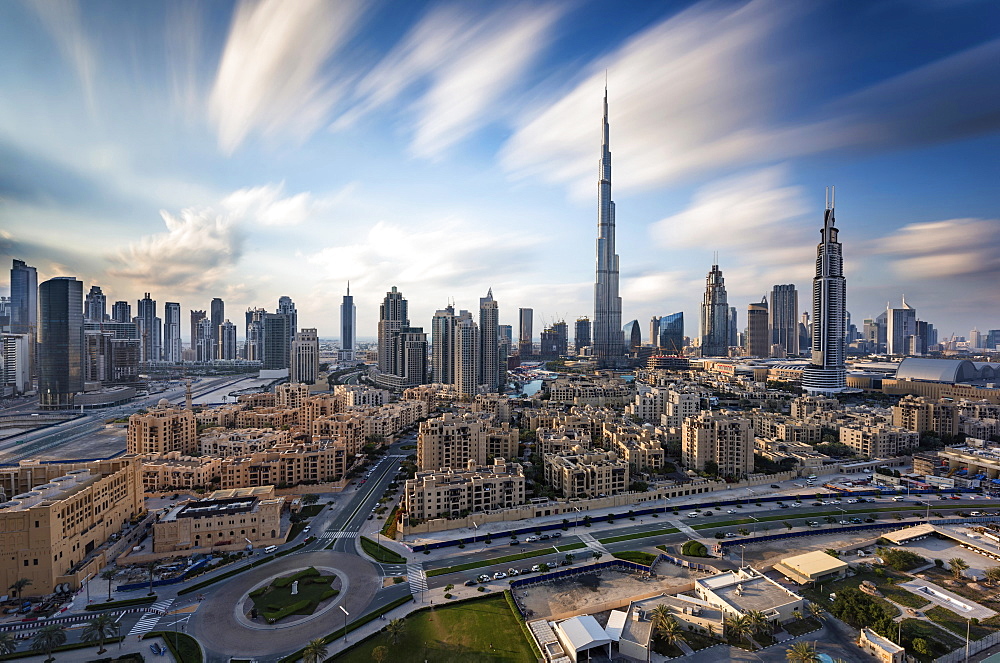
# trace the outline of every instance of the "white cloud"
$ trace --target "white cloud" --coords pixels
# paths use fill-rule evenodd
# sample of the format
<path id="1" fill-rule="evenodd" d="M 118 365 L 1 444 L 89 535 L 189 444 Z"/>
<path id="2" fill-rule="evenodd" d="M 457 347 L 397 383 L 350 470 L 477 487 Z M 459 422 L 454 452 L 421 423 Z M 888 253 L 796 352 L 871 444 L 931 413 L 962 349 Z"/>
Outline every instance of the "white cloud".
<path id="1" fill-rule="evenodd" d="M 362 4 L 357 0 L 297 0 L 293 2 L 278 0 L 243 0 L 235 11 L 209 102 L 210 116 L 219 135 L 219 145 L 229 154 L 252 132 L 259 131 L 266 135 L 283 130 L 304 138 L 325 122 L 328 112 L 341 93 L 323 74 L 323 68 L 351 37 L 362 12 Z"/>
<path id="2" fill-rule="evenodd" d="M 334 124 L 334 128 L 346 128 L 362 116 L 397 99 L 413 86 L 427 82 L 428 89 L 407 109 L 417 115 L 411 151 L 419 157 L 432 158 L 477 129 L 504 114 L 501 101 L 525 74 L 548 44 L 553 26 L 562 13 L 557 7 L 505 6 L 484 17 L 455 7 L 443 7 L 432 10 L 391 53 L 357 84 L 355 104 Z"/>
<path id="3" fill-rule="evenodd" d="M 82 86 L 89 111 L 93 114 L 96 110 L 95 78 L 98 58 L 94 47 L 84 31 L 79 4 L 74 0 L 34 0 L 26 5 L 35 10 L 45 28 L 49 32 L 63 56 L 74 68 Z"/>
<path id="4" fill-rule="evenodd" d="M 284 183 L 240 189 L 230 194 L 221 201 L 220 206 L 235 218 L 247 219 L 261 226 L 287 226 L 298 225 L 327 210 L 337 202 L 343 199 L 354 189 L 354 185 L 349 185 L 333 196 L 324 198 L 316 198 L 309 192 L 301 192 L 288 197 L 282 197 L 284 193 Z"/>
<path id="5" fill-rule="evenodd" d="M 972 277 L 993 289 L 1000 275 L 1000 219 L 963 218 L 924 223 L 915 223 L 904 226 L 891 235 L 876 241 L 873 245 L 876 252 L 892 255 L 892 269 L 907 279 L 935 279 L 957 277 Z"/>

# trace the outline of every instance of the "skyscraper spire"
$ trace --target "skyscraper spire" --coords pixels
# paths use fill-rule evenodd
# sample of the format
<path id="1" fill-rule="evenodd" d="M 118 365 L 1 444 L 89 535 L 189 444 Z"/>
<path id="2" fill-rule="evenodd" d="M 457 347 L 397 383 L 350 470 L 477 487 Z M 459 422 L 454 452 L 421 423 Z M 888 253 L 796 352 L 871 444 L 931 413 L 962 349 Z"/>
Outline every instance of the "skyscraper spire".
<path id="1" fill-rule="evenodd" d="M 813 281 L 812 363 L 803 370 L 802 385 L 809 392 L 840 392 L 846 388 L 845 355 L 846 311 L 846 280 L 843 274 L 842 246 L 838 240 L 838 230 L 835 226 L 833 187 L 827 188 L 827 198 L 821 240 L 817 249 L 816 274 Z"/>
<path id="2" fill-rule="evenodd" d="M 606 86 L 604 100 L 602 131 L 602 153 L 599 165 L 598 200 L 598 236 L 596 250 L 595 304 L 593 354 L 600 364 L 613 364 L 624 355 L 624 342 L 621 324 L 621 299 L 619 295 L 619 258 L 615 251 L 615 206 L 611 196 L 611 163 L 608 95 Z"/>

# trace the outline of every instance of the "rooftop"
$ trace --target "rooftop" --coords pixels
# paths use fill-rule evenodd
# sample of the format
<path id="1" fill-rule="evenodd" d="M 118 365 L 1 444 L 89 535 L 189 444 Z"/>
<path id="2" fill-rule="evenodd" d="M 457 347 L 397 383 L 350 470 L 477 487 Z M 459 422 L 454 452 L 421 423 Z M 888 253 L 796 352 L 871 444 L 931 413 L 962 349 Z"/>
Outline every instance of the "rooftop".
<path id="1" fill-rule="evenodd" d="M 709 589 L 723 601 L 740 612 L 757 611 L 767 613 L 778 607 L 800 600 L 800 597 L 752 569 L 733 572 L 727 572 L 694 581 Z"/>
<path id="2" fill-rule="evenodd" d="M 848 564 L 822 551 L 813 551 L 808 553 L 782 559 L 781 564 L 807 577 L 816 577 L 848 568 Z"/>

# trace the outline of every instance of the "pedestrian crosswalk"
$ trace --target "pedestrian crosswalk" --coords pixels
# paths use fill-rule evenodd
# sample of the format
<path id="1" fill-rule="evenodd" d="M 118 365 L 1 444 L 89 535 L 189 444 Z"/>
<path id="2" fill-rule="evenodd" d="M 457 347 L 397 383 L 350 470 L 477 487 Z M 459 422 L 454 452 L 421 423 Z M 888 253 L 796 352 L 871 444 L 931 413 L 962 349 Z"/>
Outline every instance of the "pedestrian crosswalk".
<path id="1" fill-rule="evenodd" d="M 350 539 L 359 537 L 359 532 L 333 531 L 326 531 L 319 535 L 319 538 L 324 539 Z"/>
<path id="2" fill-rule="evenodd" d="M 137 635 L 142 635 L 154 629 L 161 616 L 165 613 L 175 599 L 171 598 L 156 602 L 151 607 L 152 612 L 144 613 L 129 632 L 128 636 Z"/>
<path id="3" fill-rule="evenodd" d="M 428 590 L 427 577 L 423 569 L 422 564 L 415 563 L 411 563 L 406 566 L 407 575 L 412 595 Z"/>

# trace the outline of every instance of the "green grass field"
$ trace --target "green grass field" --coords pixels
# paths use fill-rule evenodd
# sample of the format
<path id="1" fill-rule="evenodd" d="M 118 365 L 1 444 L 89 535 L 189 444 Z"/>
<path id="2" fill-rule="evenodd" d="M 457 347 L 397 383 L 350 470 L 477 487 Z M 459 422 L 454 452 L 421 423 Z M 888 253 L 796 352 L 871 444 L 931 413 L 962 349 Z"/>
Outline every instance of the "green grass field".
<path id="1" fill-rule="evenodd" d="M 249 593 L 255 607 L 263 617 L 271 621 L 277 621 L 289 614 L 311 614 L 318 607 L 319 603 L 338 593 L 330 588 L 335 576 L 323 576 L 311 568 L 307 571 L 299 572 L 290 576 L 275 579 L 269 586 Z M 295 596 L 291 594 L 292 584 L 289 579 L 298 579 L 298 592 Z M 296 610 L 293 606 L 300 606 Z"/>
<path id="2" fill-rule="evenodd" d="M 629 540 L 645 538 L 669 534 L 680 532 L 677 528 L 666 528 L 664 529 L 647 532 L 634 533 L 598 539 L 600 543 L 605 544 Z"/>
<path id="3" fill-rule="evenodd" d="M 369 663 L 373 660 L 371 653 L 374 648 L 381 645 L 389 648 L 392 663 L 422 663 L 427 660 L 436 663 L 465 663 L 469 661 L 496 663 L 534 663 L 536 658 L 518 623 L 503 595 L 499 594 L 486 599 L 445 606 L 416 613 L 405 619 L 406 631 L 397 644 L 392 644 L 383 632 L 353 649 L 332 659 L 338 663 Z"/>
<path id="4" fill-rule="evenodd" d="M 377 561 L 381 562 L 397 564 L 406 564 L 406 558 L 368 538 L 361 536 L 361 546 L 365 553 Z"/>
<path id="5" fill-rule="evenodd" d="M 657 555 L 642 551 L 623 551 L 621 552 L 613 553 L 613 557 L 620 559 L 633 562 L 647 566 L 651 565 L 657 557 Z"/>
<path id="6" fill-rule="evenodd" d="M 488 566 L 495 564 L 500 564 L 552 554 L 559 551 L 553 547 L 540 550 L 516 554 L 452 566 L 434 569 L 426 571 L 426 575 L 430 577 Z"/>

